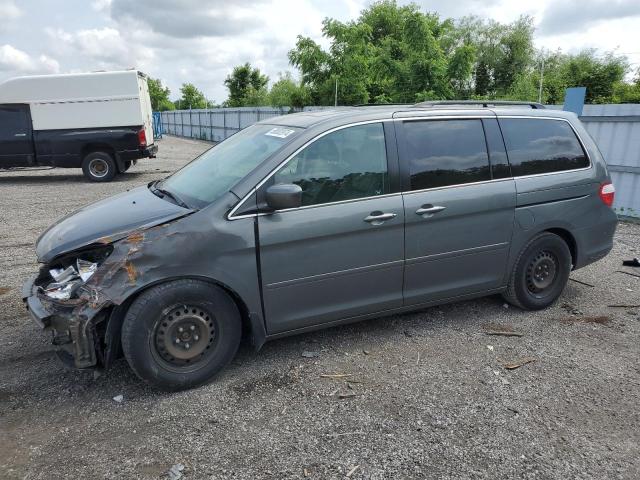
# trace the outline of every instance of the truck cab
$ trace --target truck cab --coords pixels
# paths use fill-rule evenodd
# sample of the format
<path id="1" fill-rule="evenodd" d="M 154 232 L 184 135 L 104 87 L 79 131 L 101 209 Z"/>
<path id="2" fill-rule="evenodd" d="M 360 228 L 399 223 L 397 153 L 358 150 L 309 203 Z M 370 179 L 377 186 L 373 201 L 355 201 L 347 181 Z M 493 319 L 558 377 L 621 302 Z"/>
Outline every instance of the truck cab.
<path id="1" fill-rule="evenodd" d="M 18 77 L 0 84 L 0 169 L 24 168 L 46 166 L 68 168 L 82 168 L 85 177 L 92 181 L 105 182 L 126 171 L 137 160 L 145 157 L 154 158 L 157 152 L 157 146 L 154 142 L 152 123 L 152 112 L 146 76 L 138 71 Z"/>

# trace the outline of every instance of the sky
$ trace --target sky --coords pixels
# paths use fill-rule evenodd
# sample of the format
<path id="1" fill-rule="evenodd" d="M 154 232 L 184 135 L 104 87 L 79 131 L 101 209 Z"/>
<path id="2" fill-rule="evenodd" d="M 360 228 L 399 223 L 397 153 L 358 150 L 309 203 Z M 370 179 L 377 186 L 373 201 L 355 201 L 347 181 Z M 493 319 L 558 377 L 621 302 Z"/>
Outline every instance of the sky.
<path id="1" fill-rule="evenodd" d="M 296 76 L 295 69 L 288 64 L 287 53 L 295 44 L 297 35 L 309 36 L 324 46 L 328 45 L 321 32 L 323 18 L 330 17 L 345 21 L 354 20 L 370 0 L 0 0 L 0 82 L 12 76 L 136 68 L 161 81 L 171 89 L 173 99 L 178 98 L 180 85 L 185 82 L 194 83 L 211 101 L 222 102 L 228 97 L 223 81 L 235 66 L 249 61 L 275 81 L 281 72 L 290 71 Z M 614 50 L 627 55 L 634 69 L 640 68 L 640 0 L 415 0 L 424 11 L 437 12 L 441 18 L 459 18 L 471 14 L 494 19 L 501 22 L 510 22 L 525 14 L 534 16 L 536 25 L 535 43 L 537 47 L 574 53 L 584 48 L 598 48 L 601 52 Z"/>

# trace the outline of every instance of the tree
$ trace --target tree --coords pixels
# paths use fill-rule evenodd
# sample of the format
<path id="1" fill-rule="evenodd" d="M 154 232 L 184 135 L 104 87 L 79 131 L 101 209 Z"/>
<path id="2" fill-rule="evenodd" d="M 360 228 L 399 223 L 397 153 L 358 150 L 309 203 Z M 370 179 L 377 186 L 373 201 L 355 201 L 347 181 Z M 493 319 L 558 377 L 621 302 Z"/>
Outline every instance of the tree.
<path id="1" fill-rule="evenodd" d="M 173 110 L 175 107 L 169 99 L 170 91 L 168 87 L 164 87 L 160 79 L 148 78 L 148 87 L 152 108 L 155 111 Z"/>
<path id="2" fill-rule="evenodd" d="M 237 66 L 233 69 L 231 74 L 227 76 L 224 82 L 229 91 L 229 96 L 224 106 L 235 107 L 264 105 L 268 103 L 267 85 L 269 80 L 267 76 L 262 74 L 259 69 L 253 68 L 248 62 L 243 65 Z"/>
<path id="3" fill-rule="evenodd" d="M 185 83 L 180 87 L 181 97 L 176 103 L 179 109 L 203 109 L 208 107 L 209 103 L 203 93 L 190 83 Z"/>
<path id="4" fill-rule="evenodd" d="M 290 72 L 280 74 L 279 80 L 271 87 L 269 95 L 270 105 L 277 107 L 282 107 L 301 108 L 310 104 L 310 98 L 308 90 L 294 80 Z"/>
<path id="5" fill-rule="evenodd" d="M 328 18 L 323 21 L 323 33 L 330 41 L 329 51 L 325 51 L 310 38 L 299 36 L 295 48 L 289 52 L 290 63 L 301 71 L 302 85 L 308 88 L 311 100 L 317 104 L 333 104 L 337 86 L 339 104 L 347 104 L 381 102 L 412 102 L 427 98 L 451 98 L 457 95 L 459 90 L 469 88 L 475 49 L 464 41 L 455 46 L 450 34 L 455 25 L 449 20 L 441 21 L 437 14 L 421 12 L 415 4 L 400 6 L 393 0 L 383 0 L 374 3 L 362 12 L 357 20 L 345 23 Z"/>

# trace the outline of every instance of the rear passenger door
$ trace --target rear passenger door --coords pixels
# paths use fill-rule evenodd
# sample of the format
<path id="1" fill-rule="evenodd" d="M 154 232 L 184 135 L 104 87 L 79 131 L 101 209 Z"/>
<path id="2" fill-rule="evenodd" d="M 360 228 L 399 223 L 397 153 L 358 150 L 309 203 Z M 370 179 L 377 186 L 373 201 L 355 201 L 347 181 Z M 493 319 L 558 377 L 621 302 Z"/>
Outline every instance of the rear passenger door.
<path id="1" fill-rule="evenodd" d="M 0 105 L 0 168 L 31 166 L 34 162 L 34 157 L 29 110 L 28 105 Z"/>
<path id="2" fill-rule="evenodd" d="M 512 233 L 516 192 L 510 171 L 501 134 L 495 117 L 455 119 L 419 120 L 409 119 L 397 122 L 400 163 L 404 181 L 405 231 L 406 263 L 404 277 L 404 305 L 414 305 L 498 288 L 504 285 L 509 246 Z"/>

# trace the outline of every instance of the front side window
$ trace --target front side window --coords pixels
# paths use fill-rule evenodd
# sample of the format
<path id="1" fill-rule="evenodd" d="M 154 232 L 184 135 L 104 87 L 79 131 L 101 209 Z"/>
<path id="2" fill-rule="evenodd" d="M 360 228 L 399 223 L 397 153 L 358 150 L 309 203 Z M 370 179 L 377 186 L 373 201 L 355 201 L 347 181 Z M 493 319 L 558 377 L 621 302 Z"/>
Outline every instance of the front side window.
<path id="1" fill-rule="evenodd" d="M 212 202 L 220 197 L 267 158 L 295 138 L 302 129 L 293 127 L 284 127 L 261 124 L 256 124 L 242 130 L 236 134 L 210 149 L 162 182 L 161 187 L 178 196 L 191 206 L 201 207 Z"/>
<path id="2" fill-rule="evenodd" d="M 389 186 L 384 131 L 382 123 L 374 123 L 344 128 L 323 136 L 298 153 L 274 175 L 274 184 L 297 184 L 303 189 L 302 206 L 307 206 L 333 202 L 381 195 L 389 192 Z"/>
<path id="3" fill-rule="evenodd" d="M 572 128 L 566 121 L 549 119 L 505 118 L 500 121 L 513 176 L 519 176 L 570 170 L 587 167 L 589 166 L 589 161 Z"/>
<path id="4" fill-rule="evenodd" d="M 481 120 L 471 120 L 444 120 L 408 121 L 403 124 L 406 146 L 406 154 L 409 165 L 411 191 L 491 180 L 491 175 L 485 138 Z"/>

